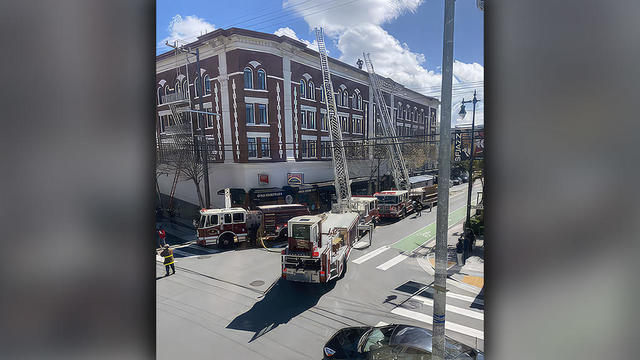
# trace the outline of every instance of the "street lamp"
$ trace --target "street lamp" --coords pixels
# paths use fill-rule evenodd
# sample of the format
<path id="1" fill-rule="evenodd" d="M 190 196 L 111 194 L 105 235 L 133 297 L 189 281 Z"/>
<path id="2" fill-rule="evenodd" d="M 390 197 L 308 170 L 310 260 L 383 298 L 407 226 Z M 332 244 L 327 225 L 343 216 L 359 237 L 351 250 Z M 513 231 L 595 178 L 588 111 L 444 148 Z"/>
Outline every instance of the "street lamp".
<path id="1" fill-rule="evenodd" d="M 465 103 L 472 103 L 473 105 L 472 125 L 471 132 L 471 139 L 469 161 L 469 171 L 468 169 L 469 176 L 468 195 L 467 200 L 466 223 L 468 228 L 470 228 L 471 197 L 472 193 L 473 181 L 473 161 L 474 145 L 475 123 L 475 117 L 476 103 L 480 101 L 476 97 L 476 92 L 474 89 L 474 95 L 472 100 L 468 101 L 462 100 L 462 103 L 460 111 L 458 114 L 460 121 L 466 116 Z"/>

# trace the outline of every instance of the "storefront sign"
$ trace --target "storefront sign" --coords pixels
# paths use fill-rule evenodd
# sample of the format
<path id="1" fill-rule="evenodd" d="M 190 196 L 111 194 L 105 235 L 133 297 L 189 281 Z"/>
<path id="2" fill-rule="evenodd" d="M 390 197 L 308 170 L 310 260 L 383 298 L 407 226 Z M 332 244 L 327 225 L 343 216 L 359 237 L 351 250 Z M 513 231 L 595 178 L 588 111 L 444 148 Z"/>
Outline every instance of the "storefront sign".
<path id="1" fill-rule="evenodd" d="M 259 182 L 259 184 L 268 184 L 269 182 L 269 178 L 268 174 L 258 174 Z"/>
<path id="2" fill-rule="evenodd" d="M 305 182 L 304 181 L 303 173 L 288 173 L 287 176 L 287 181 L 288 185 L 301 185 Z"/>
<path id="3" fill-rule="evenodd" d="M 283 192 L 281 191 L 271 191 L 273 192 L 256 193 L 255 196 L 258 199 L 271 198 L 275 197 L 279 197 L 283 196 Z"/>

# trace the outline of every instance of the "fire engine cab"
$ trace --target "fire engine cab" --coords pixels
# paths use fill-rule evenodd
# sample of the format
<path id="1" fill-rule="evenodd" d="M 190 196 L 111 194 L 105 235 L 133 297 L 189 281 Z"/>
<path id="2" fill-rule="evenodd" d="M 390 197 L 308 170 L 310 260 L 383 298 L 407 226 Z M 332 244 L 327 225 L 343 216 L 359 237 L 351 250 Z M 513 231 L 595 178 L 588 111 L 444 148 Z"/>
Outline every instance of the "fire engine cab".
<path id="1" fill-rule="evenodd" d="M 378 198 L 373 196 L 357 196 L 353 195 L 352 198 L 352 202 L 354 205 L 354 210 L 360 214 L 360 225 L 375 225 L 379 220 Z"/>
<path id="2" fill-rule="evenodd" d="M 392 218 L 404 218 L 409 213 L 413 211 L 413 204 L 409 196 L 409 192 L 406 190 L 392 190 L 388 191 L 384 191 L 373 194 L 379 201 L 379 212 L 381 217 Z"/>
<path id="3" fill-rule="evenodd" d="M 197 231 L 197 244 L 204 246 L 212 244 L 216 244 L 220 247 L 226 247 L 234 243 L 242 242 L 247 240 L 248 229 L 247 225 L 248 211 L 242 208 L 225 208 L 221 209 L 200 209 L 200 218 Z"/>
<path id="4" fill-rule="evenodd" d="M 295 217 L 289 220 L 288 233 L 288 245 L 282 252 L 282 277 L 287 280 L 301 282 L 324 283 L 344 275 L 352 246 L 357 241 L 359 214 L 352 212 L 345 213 L 325 213 L 320 215 Z"/>

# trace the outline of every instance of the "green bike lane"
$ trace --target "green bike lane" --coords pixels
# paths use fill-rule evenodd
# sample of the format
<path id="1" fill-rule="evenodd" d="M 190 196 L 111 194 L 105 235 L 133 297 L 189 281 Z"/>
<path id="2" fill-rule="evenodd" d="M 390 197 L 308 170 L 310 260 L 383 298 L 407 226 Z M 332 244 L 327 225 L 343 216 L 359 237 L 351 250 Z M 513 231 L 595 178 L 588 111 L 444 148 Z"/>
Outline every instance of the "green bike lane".
<path id="1" fill-rule="evenodd" d="M 435 237 L 436 233 L 436 222 L 432 222 L 432 223 L 420 229 L 391 245 L 391 247 L 400 250 L 405 253 L 410 253 Z M 466 205 L 465 205 L 449 213 L 448 220 L 449 227 L 454 225 L 463 220 L 466 216 Z"/>

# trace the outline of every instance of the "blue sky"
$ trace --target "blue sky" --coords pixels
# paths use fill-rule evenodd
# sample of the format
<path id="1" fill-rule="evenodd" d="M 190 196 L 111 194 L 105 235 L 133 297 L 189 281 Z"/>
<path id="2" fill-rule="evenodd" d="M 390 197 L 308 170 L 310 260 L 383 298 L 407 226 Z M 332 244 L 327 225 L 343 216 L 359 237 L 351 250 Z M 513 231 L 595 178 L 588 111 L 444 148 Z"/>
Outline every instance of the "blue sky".
<path id="1" fill-rule="evenodd" d="M 311 48 L 315 37 L 311 29 L 319 24 L 324 27 L 329 55 L 353 64 L 363 51 L 370 52 L 377 72 L 391 77 L 410 88 L 427 95 L 439 97 L 444 4 L 444 0 L 278 0 L 209 1 L 191 0 L 186 1 L 158 0 L 156 18 L 157 54 L 166 51 L 166 47 L 161 46 L 165 39 L 181 38 L 189 41 L 204 31 L 235 26 L 263 32 L 283 34 L 297 38 L 308 43 Z M 456 5 L 454 52 L 454 113 L 459 109 L 459 103 L 463 96 L 468 100 L 475 89 L 483 96 L 484 47 L 483 14 L 475 5 L 475 0 L 457 0 Z M 476 121 L 483 123 L 482 103 Z"/>

